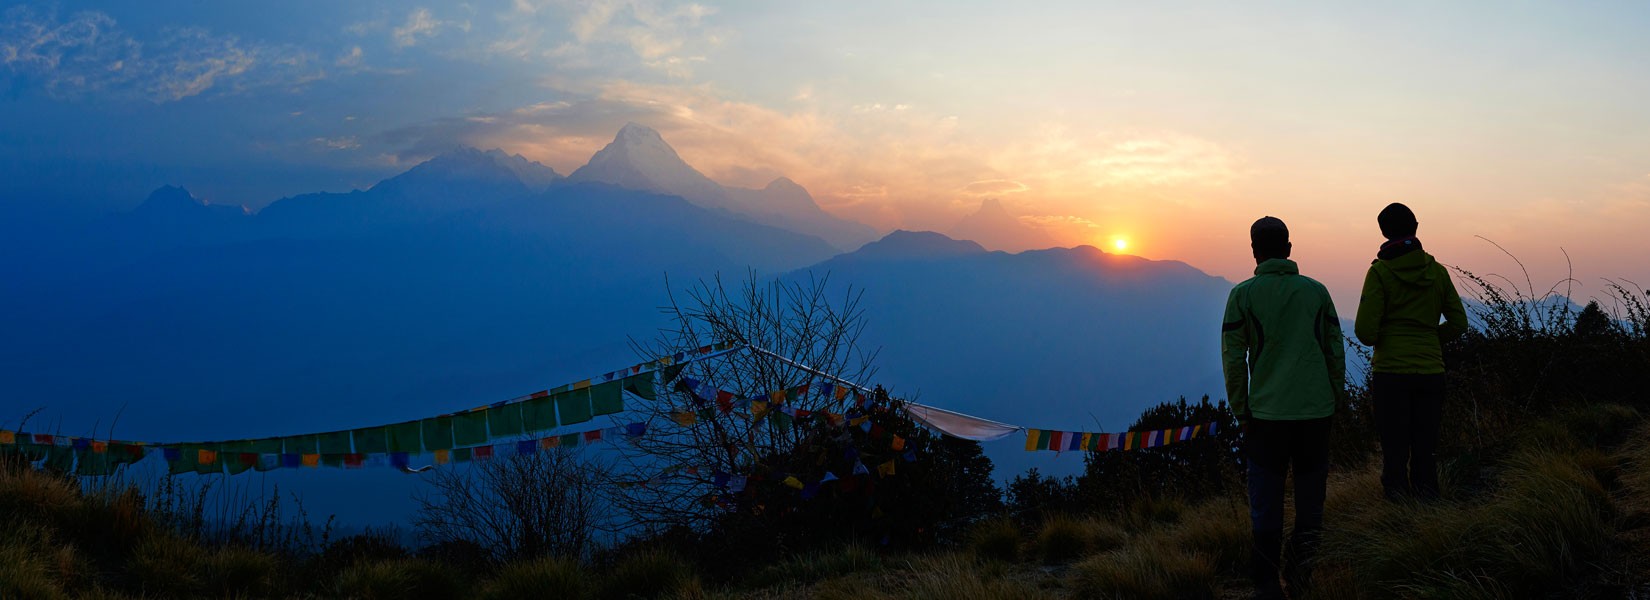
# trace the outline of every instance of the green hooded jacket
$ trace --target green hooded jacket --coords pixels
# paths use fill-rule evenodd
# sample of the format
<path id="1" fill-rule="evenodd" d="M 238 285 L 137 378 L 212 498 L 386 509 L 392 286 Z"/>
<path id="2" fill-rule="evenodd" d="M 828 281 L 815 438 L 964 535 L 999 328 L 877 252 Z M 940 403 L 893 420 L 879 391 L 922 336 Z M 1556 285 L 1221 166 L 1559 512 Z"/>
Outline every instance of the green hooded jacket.
<path id="1" fill-rule="evenodd" d="M 1343 340 L 1338 316 L 1326 288 L 1314 279 L 1299 275 L 1297 263 L 1286 259 L 1270 259 L 1256 266 L 1255 276 L 1235 286 L 1229 296 L 1223 321 L 1222 344 L 1223 368 L 1229 403 L 1238 419 L 1301 420 L 1332 416 L 1345 390 L 1345 364 Z"/>
<path id="2" fill-rule="evenodd" d="M 1467 330 L 1467 317 L 1461 300 L 1446 269 L 1424 250 L 1415 250 L 1389 260 L 1376 260 L 1366 273 L 1356 317 L 1354 331 L 1359 342 L 1374 348 L 1372 371 L 1385 373 L 1434 374 L 1444 372 L 1442 342 L 1460 335 Z"/>

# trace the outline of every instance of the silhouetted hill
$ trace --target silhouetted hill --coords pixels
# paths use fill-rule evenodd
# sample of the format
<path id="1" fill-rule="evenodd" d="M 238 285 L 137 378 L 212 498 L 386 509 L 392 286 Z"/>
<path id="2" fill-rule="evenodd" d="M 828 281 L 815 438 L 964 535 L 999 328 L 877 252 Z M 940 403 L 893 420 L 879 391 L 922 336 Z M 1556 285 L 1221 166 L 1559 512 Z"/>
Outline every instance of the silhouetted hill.
<path id="1" fill-rule="evenodd" d="M 879 382 L 894 385 L 894 392 L 919 392 L 921 400 L 976 415 L 1034 427 L 1114 431 L 1127 426 L 1144 408 L 1182 396 L 1223 398 L 1218 339 L 1221 312 L 1231 283 L 1176 261 L 1159 261 L 1107 253 L 1089 246 L 1011 253 L 986 251 L 974 242 L 954 240 L 937 233 L 899 231 L 861 249 L 789 275 L 796 278 L 829 274 L 832 284 L 862 288 L 870 319 L 867 342 L 878 348 Z M 1009 473 L 1050 460 L 1051 454 L 1031 455 L 1017 446 L 1024 440 L 1013 436 L 1008 441 L 986 444 L 989 455 Z M 1081 468 L 1080 458 L 1056 462 L 1056 471 L 1069 473 Z"/>

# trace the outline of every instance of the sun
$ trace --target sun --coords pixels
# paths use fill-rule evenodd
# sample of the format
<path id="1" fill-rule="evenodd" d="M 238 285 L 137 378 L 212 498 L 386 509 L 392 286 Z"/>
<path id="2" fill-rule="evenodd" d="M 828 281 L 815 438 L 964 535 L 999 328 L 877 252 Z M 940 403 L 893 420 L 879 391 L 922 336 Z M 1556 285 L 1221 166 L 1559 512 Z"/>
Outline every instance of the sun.
<path id="1" fill-rule="evenodd" d="M 1129 243 L 1127 239 L 1123 238 L 1115 238 L 1112 244 L 1115 250 L 1119 251 L 1123 251 L 1127 250 Z"/>

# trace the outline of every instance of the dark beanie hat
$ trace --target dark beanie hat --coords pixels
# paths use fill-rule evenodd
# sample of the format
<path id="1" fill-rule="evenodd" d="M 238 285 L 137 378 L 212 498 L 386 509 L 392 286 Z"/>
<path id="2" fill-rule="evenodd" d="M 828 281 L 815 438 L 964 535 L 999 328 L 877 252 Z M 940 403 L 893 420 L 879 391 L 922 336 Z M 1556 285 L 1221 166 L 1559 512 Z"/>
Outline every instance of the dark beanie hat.
<path id="1" fill-rule="evenodd" d="M 1250 230 L 1251 246 L 1257 255 L 1274 256 L 1286 256 L 1289 243 L 1289 232 L 1284 222 L 1276 217 L 1266 216 L 1254 222 Z"/>
<path id="2" fill-rule="evenodd" d="M 1412 236 L 1416 234 L 1418 223 L 1414 214 L 1408 207 L 1400 203 L 1391 203 L 1380 212 L 1377 218 L 1380 229 L 1384 237 L 1390 240 Z"/>

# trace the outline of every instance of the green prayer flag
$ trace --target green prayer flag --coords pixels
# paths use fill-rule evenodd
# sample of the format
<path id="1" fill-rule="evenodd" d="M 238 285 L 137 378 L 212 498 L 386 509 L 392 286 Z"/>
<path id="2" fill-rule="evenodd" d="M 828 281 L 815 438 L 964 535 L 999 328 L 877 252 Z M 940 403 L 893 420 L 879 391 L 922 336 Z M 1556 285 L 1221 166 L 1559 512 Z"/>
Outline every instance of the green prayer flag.
<path id="1" fill-rule="evenodd" d="M 790 431 L 794 418 L 788 414 L 775 410 L 770 413 L 770 419 L 774 427 L 782 433 Z"/>
<path id="2" fill-rule="evenodd" d="M 531 399 L 522 404 L 521 412 L 526 430 L 535 432 L 556 428 L 558 424 L 553 397 L 548 396 Z"/>
<path id="3" fill-rule="evenodd" d="M 622 381 L 614 381 L 593 386 L 589 391 L 591 397 L 592 411 L 594 415 L 608 415 L 623 411 L 623 398 Z"/>
<path id="4" fill-rule="evenodd" d="M 105 476 L 110 474 L 111 470 L 107 455 L 88 451 L 81 451 L 76 464 L 75 474 L 81 476 Z"/>
<path id="5" fill-rule="evenodd" d="M 581 443 L 582 435 L 583 434 L 575 433 L 560 435 L 560 447 L 576 447 Z"/>
<path id="6" fill-rule="evenodd" d="M 76 463 L 76 453 L 74 449 L 62 447 L 54 447 L 47 451 L 44 467 L 49 470 L 68 473 L 73 471 Z"/>
<path id="7" fill-rule="evenodd" d="M 592 417 L 591 408 L 591 399 L 589 387 L 583 389 L 570 391 L 556 396 L 556 403 L 561 424 L 566 425 L 577 424 L 590 421 Z"/>
<path id="8" fill-rule="evenodd" d="M 1043 431 L 1038 439 L 1036 447 L 1037 450 L 1048 450 L 1051 442 L 1051 436 L 1049 432 Z"/>
<path id="9" fill-rule="evenodd" d="M 489 410 L 474 411 L 458 414 L 452 417 L 452 429 L 454 444 L 462 446 L 472 446 L 485 443 L 488 439 L 487 423 Z"/>
<path id="10" fill-rule="evenodd" d="M 382 427 L 356 429 L 352 433 L 353 444 L 356 452 L 365 454 L 372 453 L 384 453 L 389 451 L 387 429 Z"/>
<path id="11" fill-rule="evenodd" d="M 491 435 L 495 437 L 518 436 L 525 432 L 522 403 L 513 403 L 490 408 L 487 412 L 488 424 Z M 553 411 L 550 416 L 553 418 Z M 554 427 L 553 422 L 550 427 Z"/>
<path id="12" fill-rule="evenodd" d="M 347 430 L 319 434 L 319 452 L 323 454 L 348 454 L 352 452 L 351 439 L 351 432 Z"/>
<path id="13" fill-rule="evenodd" d="M 282 438 L 283 444 L 283 452 L 297 454 L 313 454 L 317 453 L 319 438 L 315 435 L 302 435 Z"/>
<path id="14" fill-rule="evenodd" d="M 385 427 L 389 452 L 402 452 L 417 453 L 423 451 L 422 438 L 422 426 L 420 421 L 410 421 Z"/>
<path id="15" fill-rule="evenodd" d="M 654 383 L 655 374 L 650 372 L 641 374 L 633 375 L 623 379 L 623 389 L 644 399 L 650 401 L 656 399 L 657 395 Z"/>
<path id="16" fill-rule="evenodd" d="M 429 450 L 450 449 L 454 447 L 452 417 L 435 417 L 421 420 L 424 447 Z"/>
<path id="17" fill-rule="evenodd" d="M 343 466 L 346 453 L 338 454 L 330 454 L 322 453 L 320 459 L 321 465 L 334 468 L 338 468 Z"/>
<path id="18" fill-rule="evenodd" d="M 46 446 L 37 445 L 30 442 L 20 441 L 25 439 L 26 434 L 19 433 L 18 436 L 19 443 L 14 446 L 8 447 L 0 447 L 0 450 L 9 450 L 15 452 L 24 458 L 27 462 L 34 462 L 43 459 L 45 455 Z"/>
<path id="19" fill-rule="evenodd" d="M 472 457 L 472 448 L 458 448 L 451 451 L 452 462 L 469 462 Z"/>

